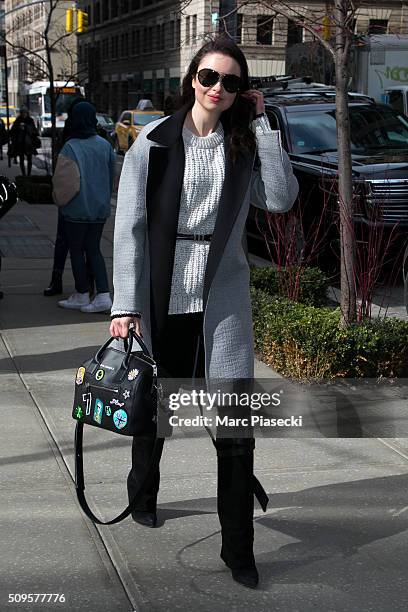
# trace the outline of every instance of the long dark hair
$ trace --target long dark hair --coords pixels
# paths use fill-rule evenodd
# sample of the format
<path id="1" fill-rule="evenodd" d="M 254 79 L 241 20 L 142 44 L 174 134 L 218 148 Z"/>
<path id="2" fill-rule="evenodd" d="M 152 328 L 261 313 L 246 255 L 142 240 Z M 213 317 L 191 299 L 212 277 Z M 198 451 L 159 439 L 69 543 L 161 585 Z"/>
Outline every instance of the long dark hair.
<path id="1" fill-rule="evenodd" d="M 241 91 L 247 91 L 250 87 L 247 61 L 243 53 L 235 43 L 227 35 L 221 35 L 207 42 L 196 54 L 191 61 L 187 72 L 182 82 L 181 93 L 181 105 L 193 107 L 195 99 L 195 91 L 192 85 L 192 78 L 196 75 L 199 64 L 206 55 L 212 53 L 220 53 L 228 56 L 236 60 L 240 67 L 242 84 Z M 249 126 L 255 115 L 255 107 L 249 100 L 237 94 L 234 102 L 231 107 L 222 113 L 223 123 L 229 133 L 230 149 L 233 161 L 241 150 L 255 151 L 256 143 L 255 135 Z"/>

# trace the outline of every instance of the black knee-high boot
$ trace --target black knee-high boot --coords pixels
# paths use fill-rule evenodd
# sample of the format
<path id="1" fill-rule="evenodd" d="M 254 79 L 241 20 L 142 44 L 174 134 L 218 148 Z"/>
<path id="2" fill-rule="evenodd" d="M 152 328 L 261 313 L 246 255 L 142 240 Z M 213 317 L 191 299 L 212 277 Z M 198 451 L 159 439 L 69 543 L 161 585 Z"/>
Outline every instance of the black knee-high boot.
<path id="1" fill-rule="evenodd" d="M 258 578 L 253 551 L 254 530 L 253 523 L 254 500 L 253 477 L 253 459 L 254 439 L 217 439 L 218 470 L 217 505 L 221 527 L 222 541 L 221 557 L 232 572 L 233 578 L 242 584 L 254 588 L 258 582 Z"/>
<path id="2" fill-rule="evenodd" d="M 129 503 L 133 498 L 145 477 L 149 464 L 155 441 L 155 437 L 134 437 L 132 445 L 132 467 L 129 473 L 127 481 Z M 160 472 L 158 467 L 156 472 L 153 476 L 146 490 L 142 495 L 137 505 L 137 509 L 132 513 L 133 518 L 138 522 L 147 526 L 155 526 L 157 519 L 156 515 L 157 497 L 159 489 L 160 479 Z"/>

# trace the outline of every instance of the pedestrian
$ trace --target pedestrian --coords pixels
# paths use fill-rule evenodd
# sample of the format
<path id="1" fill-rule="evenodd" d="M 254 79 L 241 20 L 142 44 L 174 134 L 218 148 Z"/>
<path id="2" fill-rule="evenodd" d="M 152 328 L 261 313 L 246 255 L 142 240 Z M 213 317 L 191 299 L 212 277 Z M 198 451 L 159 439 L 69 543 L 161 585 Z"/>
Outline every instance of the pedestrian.
<path id="1" fill-rule="evenodd" d="M 62 279 L 68 252 L 68 239 L 66 233 L 64 222 L 64 217 L 59 207 L 58 212 L 57 230 L 54 249 L 54 255 L 52 275 L 49 286 L 44 291 L 44 296 L 48 297 L 61 294 L 63 291 Z M 74 107 L 80 102 L 86 99 L 82 96 L 78 96 L 71 104 L 68 110 L 61 137 L 61 148 L 70 137 L 72 118 L 72 112 Z M 90 293 L 93 294 L 93 280 L 90 279 Z M 88 264 L 88 276 L 90 275 L 89 266 Z"/>
<path id="2" fill-rule="evenodd" d="M 0 118 L 0 160 L 3 160 L 3 146 L 8 143 L 8 132 L 5 125 L 4 120 Z"/>
<path id="3" fill-rule="evenodd" d="M 112 303 L 109 291 L 108 279 L 104 259 L 100 249 L 100 243 L 105 222 L 110 215 L 110 205 L 116 161 L 114 152 L 110 144 L 96 133 L 97 123 L 95 107 L 84 101 L 77 104 L 72 111 L 72 127 L 70 137 L 61 150 L 53 179 L 54 197 L 57 205 L 67 191 L 72 195 L 69 200 L 61 209 L 63 215 L 76 291 L 68 299 L 57 302 L 60 307 L 79 310 L 89 313 L 104 312 L 110 310 Z M 91 302 L 85 256 L 95 279 L 97 293 Z"/>
<path id="4" fill-rule="evenodd" d="M 114 297 L 110 334 L 116 338 L 126 338 L 130 324 L 142 335 L 161 371 L 174 378 L 204 378 L 208 384 L 217 379 L 254 379 L 254 356 L 248 263 L 243 242 L 249 203 L 272 212 L 283 212 L 291 208 L 298 192 L 298 186 L 278 131 L 272 131 L 265 113 L 262 92 L 249 89 L 248 65 L 242 52 L 229 38 L 219 37 L 206 43 L 193 58 L 182 84 L 182 107 L 172 115 L 153 122 L 144 128 L 125 157 L 119 188 L 114 241 Z M 253 552 L 254 438 L 217 438 L 218 480 L 217 505 L 222 537 L 221 557 L 230 569 L 234 580 L 248 587 L 255 588 L 259 580 Z M 128 477 L 128 494 L 130 500 L 143 479 L 155 439 L 134 437 L 132 451 L 132 468 Z M 153 528 L 157 523 L 156 504 L 160 475 L 159 470 L 132 518 L 142 524 Z"/>
<path id="5" fill-rule="evenodd" d="M 41 143 L 38 132 L 33 119 L 31 118 L 27 109 L 22 107 L 19 114 L 10 130 L 11 149 L 9 155 L 14 158 L 19 157 L 20 168 L 23 176 L 30 176 L 32 168 L 32 156 L 37 154 L 37 149 L 41 147 Z M 25 169 L 25 158 L 27 158 L 27 173 Z"/>

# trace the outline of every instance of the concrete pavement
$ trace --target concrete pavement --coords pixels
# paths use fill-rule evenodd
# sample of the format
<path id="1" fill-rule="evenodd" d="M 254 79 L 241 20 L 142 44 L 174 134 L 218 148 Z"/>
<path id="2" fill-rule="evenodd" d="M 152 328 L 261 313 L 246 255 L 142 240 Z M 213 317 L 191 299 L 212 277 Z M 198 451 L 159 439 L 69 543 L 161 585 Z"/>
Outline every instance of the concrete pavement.
<path id="1" fill-rule="evenodd" d="M 216 508 L 216 460 L 212 445 L 204 431 L 202 436 L 178 436 L 166 441 L 162 464 L 162 477 L 159 501 L 159 528 L 152 530 L 137 526 L 130 518 L 113 527 L 95 527 L 83 515 L 75 499 L 73 451 L 74 422 L 71 417 L 74 371 L 107 337 L 109 321 L 106 315 L 90 315 L 58 309 L 57 298 L 43 298 L 42 291 L 49 281 L 57 210 L 52 206 L 35 206 L 19 203 L 0 223 L 0 250 L 5 254 L 0 280 L 6 297 L 0 303 L 0 404 L 4 422 L 0 432 L 1 491 L 0 504 L 0 610 L 17 608 L 25 610 L 154 611 L 174 610 L 288 612 L 383 612 L 407 610 L 408 593 L 406 578 L 408 531 L 408 445 L 406 439 L 301 438 L 257 439 L 256 472 L 271 498 L 267 513 L 256 509 L 255 526 L 256 555 L 261 580 L 255 592 L 236 585 L 219 557 L 220 537 Z M 85 433 L 85 466 L 88 497 L 96 511 L 107 519 L 123 508 L 126 502 L 125 480 L 130 464 L 130 440 L 88 427 Z M 64 593 L 65 603 L 7 604 L 9 593 Z M 108 221 L 102 245 L 111 274 L 113 220 Z M 63 280 L 67 296 L 74 289 L 69 265 Z M 272 377 L 271 370 L 257 362 L 257 376 Z M 0 173 L 10 173 L 5 162 L 0 162 Z"/>

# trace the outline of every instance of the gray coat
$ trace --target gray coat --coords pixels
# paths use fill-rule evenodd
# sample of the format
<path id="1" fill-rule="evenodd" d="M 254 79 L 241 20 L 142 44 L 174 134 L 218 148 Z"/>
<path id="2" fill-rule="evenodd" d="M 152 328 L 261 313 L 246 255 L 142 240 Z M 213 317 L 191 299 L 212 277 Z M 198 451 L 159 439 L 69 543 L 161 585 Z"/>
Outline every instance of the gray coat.
<path id="1" fill-rule="evenodd" d="M 171 116 L 162 118 L 145 127 L 125 157 L 119 188 L 114 240 L 114 299 L 112 314 L 142 312 L 141 329 L 148 348 L 154 352 L 154 338 L 162 332 L 167 317 L 181 193 L 184 171 L 184 147 L 182 137 L 182 127 L 188 109 L 184 108 Z M 250 203 L 271 212 L 285 212 L 291 208 L 298 194 L 298 183 L 293 174 L 288 156 L 282 147 L 280 131 L 268 130 L 257 136 L 257 151 L 260 164 L 255 167 L 255 153 L 240 153 L 234 165 L 229 152 L 227 126 L 224 126 L 226 167 L 225 178 L 207 261 L 203 292 L 205 364 L 206 380 L 238 378 L 253 378 L 254 369 L 253 327 L 249 285 L 249 267 L 245 250 L 245 225 Z"/>

